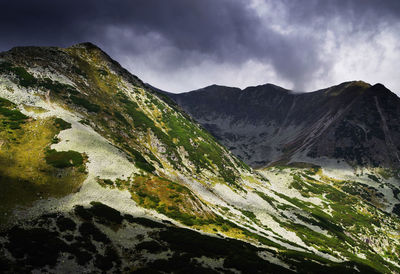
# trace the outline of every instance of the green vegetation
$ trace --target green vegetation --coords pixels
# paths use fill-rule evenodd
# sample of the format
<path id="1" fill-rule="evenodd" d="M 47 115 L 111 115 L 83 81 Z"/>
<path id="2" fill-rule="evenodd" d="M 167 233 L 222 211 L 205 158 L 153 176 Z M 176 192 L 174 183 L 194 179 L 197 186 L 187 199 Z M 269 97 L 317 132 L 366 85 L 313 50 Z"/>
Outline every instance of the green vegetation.
<path id="1" fill-rule="evenodd" d="M 78 168 L 70 167 L 65 167 L 62 173 L 55 167 L 47 163 L 45 148 L 49 146 L 61 129 L 56 127 L 55 119 L 49 119 L 27 120 L 17 128 L 4 127 L 4 122 L 8 118 L 0 116 L 0 155 L 0 199 L 2 202 L 0 205 L 0 222 L 6 222 L 8 214 L 15 206 L 28 206 L 33 202 L 39 199 L 44 199 L 50 197 L 60 197 L 72 193 L 78 189 L 86 177 L 85 170 L 85 166 L 81 162 L 82 156 L 72 153 L 73 157 L 67 157 L 67 163 L 64 162 L 64 166 L 72 166 L 68 160 L 72 160 L 72 164 L 81 163 Z M 3 107 L 8 101 L 1 100 Z"/>
<path id="2" fill-rule="evenodd" d="M 44 88 L 54 92 L 61 95 L 66 92 L 67 93 L 76 95 L 80 93 L 73 87 L 67 84 L 63 84 L 56 81 L 51 80 L 50 78 L 38 79 L 36 78 L 28 72 L 27 72 L 25 68 L 21 67 L 16 67 L 9 63 L 5 62 L 0 64 L 0 73 L 9 72 L 14 74 L 18 80 L 20 85 L 24 87 L 32 87 L 36 86 Z"/>
<path id="3" fill-rule="evenodd" d="M 182 164 L 182 161 L 179 155 L 176 151 L 176 147 L 169 136 L 163 132 L 160 128 L 155 125 L 154 121 L 149 118 L 146 114 L 139 110 L 138 104 L 131 100 L 124 94 L 124 93 L 120 92 L 117 94 L 117 98 L 124 108 L 125 111 L 129 116 L 132 119 L 134 127 L 142 131 L 146 132 L 149 128 L 156 136 L 165 146 L 166 150 L 166 155 L 170 162 L 176 169 L 180 169 L 178 163 Z"/>
<path id="4" fill-rule="evenodd" d="M 4 62 L 0 63 L 0 73 L 8 73 L 10 72 L 15 75 L 18 80 L 20 85 L 24 87 L 29 87 L 34 85 L 37 83 L 37 79 L 34 76 L 27 72 L 25 68 L 16 66 L 8 62 Z"/>
<path id="5" fill-rule="evenodd" d="M 135 166 L 149 173 L 151 173 L 155 171 L 155 167 L 148 162 L 138 151 L 130 147 L 126 147 L 126 148 L 133 156 L 135 160 Z"/>
<path id="6" fill-rule="evenodd" d="M 0 106 L 3 107 L 10 107 L 15 106 L 15 104 L 8 100 L 4 98 L 1 98 L 0 96 Z"/>
<path id="7" fill-rule="evenodd" d="M 396 171 L 391 169 L 384 168 L 380 168 L 376 170 L 377 173 L 386 180 L 392 177 L 396 176 Z"/>
<path id="8" fill-rule="evenodd" d="M 244 215 L 254 222 L 257 223 L 258 221 L 255 214 L 252 211 L 242 210 L 241 211 L 243 214 Z"/>
<path id="9" fill-rule="evenodd" d="M 388 272 L 385 266 L 386 264 L 377 253 L 372 253 L 369 247 L 364 242 L 356 240 L 346 235 L 343 228 L 337 225 L 339 223 L 343 224 L 346 230 L 353 226 L 359 227 L 372 228 L 369 223 L 370 219 L 358 213 L 352 209 L 352 204 L 347 204 L 347 202 L 343 201 L 344 205 L 336 204 L 332 204 L 333 212 L 333 216 L 328 215 L 321 210 L 313 207 L 312 204 L 309 205 L 295 198 L 290 198 L 281 194 L 277 194 L 303 210 L 310 212 L 310 217 L 306 217 L 297 214 L 299 219 L 320 227 L 325 230 L 329 231 L 330 237 L 328 237 L 300 224 L 283 222 L 275 217 L 275 220 L 288 229 L 293 231 L 308 245 L 314 246 L 323 252 L 332 254 L 332 247 L 336 251 L 346 256 L 352 261 L 366 264 L 382 272 Z M 354 255 L 349 248 L 349 246 L 354 246 L 361 247 L 363 251 L 369 255 L 371 261 L 367 262 L 362 260 Z"/>
<path id="10" fill-rule="evenodd" d="M 169 137 L 177 140 L 177 146 L 183 146 L 188 153 L 190 161 L 194 163 L 197 169 L 197 172 L 200 172 L 201 168 L 208 169 L 212 172 L 214 172 L 214 165 L 218 167 L 219 174 L 225 181 L 227 183 L 240 189 L 241 187 L 236 182 L 238 178 L 235 172 L 235 166 L 225 155 L 227 152 L 220 146 L 216 142 L 208 133 L 198 127 L 193 123 L 184 118 L 179 115 L 174 115 L 174 113 L 168 112 L 163 115 L 163 122 L 167 125 Z"/>
<path id="11" fill-rule="evenodd" d="M 0 108 L 0 114 L 6 117 L 10 120 L 13 121 L 17 121 L 26 120 L 28 117 L 20 112 L 21 111 L 16 110 L 12 110 L 5 108 Z"/>
<path id="12" fill-rule="evenodd" d="M 80 153 L 79 152 L 68 150 L 70 151 L 59 151 L 59 152 L 53 149 L 46 151 L 46 157 L 45 157 L 47 164 L 51 165 L 57 168 L 77 167 L 82 165 L 84 161 L 84 159 Z"/>
<path id="13" fill-rule="evenodd" d="M 71 124 L 67 122 L 60 118 L 55 118 L 54 122 L 56 127 L 60 129 L 60 130 L 64 130 L 69 129 L 71 128 Z"/>
<path id="14" fill-rule="evenodd" d="M 372 180 L 378 183 L 379 184 L 381 184 L 381 182 L 378 177 L 373 174 L 368 174 L 368 177 Z"/>
<path id="15" fill-rule="evenodd" d="M 344 181 L 342 184 L 341 189 L 346 193 L 360 197 L 365 201 L 379 206 L 380 200 L 381 199 L 383 198 L 383 194 L 379 192 L 376 188 L 361 183 L 350 181 Z"/>
<path id="16" fill-rule="evenodd" d="M 158 139 L 163 147 L 161 155 L 154 156 L 151 148 L 147 147 L 146 151 L 140 151 L 142 157 L 128 151 L 135 160 L 135 165 L 146 172 L 154 172 L 155 168 L 153 165 L 156 161 L 160 167 L 166 165 L 160 162 L 166 160 L 175 170 L 192 172 L 192 167 L 183 159 L 182 148 L 187 152 L 189 161 L 194 164 L 195 172 L 201 173 L 205 168 L 215 174 L 216 180 L 224 181 L 231 186 L 243 190 L 239 184 L 240 177 L 236 166 L 249 170 L 247 166 L 240 161 L 230 157 L 230 153 L 222 147 L 218 143 L 210 134 L 194 123 L 192 119 L 185 114 L 171 101 L 169 106 L 155 95 L 144 89 L 142 83 L 136 79 L 128 79 L 129 82 L 134 83 L 135 87 L 130 95 L 121 90 L 122 83 L 121 75 L 117 75 L 107 66 L 99 67 L 98 65 L 104 58 L 104 54 L 97 50 L 89 51 L 78 48 L 71 48 L 66 51 L 73 57 L 75 62 L 74 67 L 78 68 L 85 76 L 85 93 L 92 99 L 82 98 L 82 94 L 73 94 L 69 97 L 73 104 L 82 106 L 92 112 L 97 112 L 101 109 L 103 114 L 101 118 L 96 116 L 86 117 L 91 120 L 92 124 L 101 125 L 95 130 L 99 130 L 102 135 L 113 140 L 118 147 L 125 150 L 129 147 L 137 148 L 142 145 L 134 135 L 133 129 L 147 135 L 149 144 L 151 133 Z M 82 84 L 82 79 L 78 76 L 76 85 Z M 93 106 L 93 101 L 100 105 Z"/>
<path id="17" fill-rule="evenodd" d="M 107 76 L 108 74 L 108 72 L 107 71 L 102 69 L 98 69 L 99 74 L 103 76 Z"/>
<path id="18" fill-rule="evenodd" d="M 323 205 L 318 205 L 295 198 L 289 197 L 281 193 L 273 192 L 278 196 L 291 203 L 291 205 L 277 205 L 278 209 L 294 213 L 297 218 L 307 224 L 317 226 L 328 232 L 328 236 L 320 233 L 301 223 L 290 222 L 277 218 L 273 218 L 283 227 L 296 233 L 307 245 L 312 246 L 323 252 L 335 256 L 336 251 L 340 253 L 353 263 L 358 263 L 380 272 L 390 272 L 397 268 L 382 259 L 382 255 L 373 250 L 368 239 L 380 239 L 384 230 L 379 230 L 383 224 L 388 225 L 385 215 L 372 205 L 364 203 L 359 197 L 374 202 L 375 196 L 380 196 L 376 189 L 356 182 L 335 180 L 325 176 L 318 170 L 318 180 L 313 179 L 314 171 L 306 172 L 304 170 L 297 169 L 291 170 L 293 179 L 290 186 L 296 189 L 305 197 L 317 197 L 323 200 Z M 361 259 L 353 253 L 363 253 L 368 259 Z M 389 251 L 388 256 L 394 256 Z"/>
<path id="19" fill-rule="evenodd" d="M 33 106 L 29 105 L 25 105 L 24 103 L 23 107 L 26 111 L 35 113 L 36 114 L 40 114 L 48 112 L 48 110 L 41 107 Z"/>
<path id="20" fill-rule="evenodd" d="M 257 196 L 258 195 L 264 200 L 269 203 L 272 207 L 276 208 L 275 204 L 273 203 L 278 201 L 275 200 L 275 199 L 261 192 L 257 191 L 256 192 Z"/>
<path id="21" fill-rule="evenodd" d="M 24 124 L 28 118 L 28 117 L 19 111 L 13 103 L 6 99 L 2 98 L 0 98 L 0 115 L 1 119 L 0 129 L 5 130 L 9 129 L 10 130 L 20 129 L 22 124 Z"/>
<path id="22" fill-rule="evenodd" d="M 139 110 L 139 106 L 135 102 L 131 100 L 124 94 L 120 92 L 120 93 L 117 94 L 119 101 L 124 104 L 123 105 L 127 114 L 128 114 L 133 121 L 134 126 L 144 131 L 147 131 L 147 129 L 154 129 L 155 126 L 153 121 L 146 115 L 141 111 Z"/>
<path id="23" fill-rule="evenodd" d="M 155 170 L 154 166 L 150 164 L 146 161 L 147 162 L 138 161 L 134 163 L 136 164 L 135 165 L 139 168 L 147 172 L 151 173 L 155 171 Z"/>
<path id="24" fill-rule="evenodd" d="M 226 232 L 232 228 L 231 224 L 221 218 L 210 212 L 204 211 L 198 211 L 198 208 L 204 207 L 189 189 L 181 185 L 170 181 L 166 179 L 154 176 L 138 176 L 133 179 L 133 181 L 127 181 L 117 180 L 113 182 L 109 180 L 99 179 L 98 183 L 104 187 L 127 189 L 132 193 L 132 199 L 136 201 L 139 205 L 148 208 L 153 209 L 188 226 L 199 226 L 197 227 L 212 225 L 216 227 L 220 227 L 220 230 Z"/>
<path id="25" fill-rule="evenodd" d="M 17 77 L 19 81 L 19 84 L 24 87 L 28 87 L 36 84 L 37 83 L 37 79 L 29 73 L 22 67 L 13 67 L 12 69 L 11 67 L 11 72 L 13 72 Z"/>
<path id="26" fill-rule="evenodd" d="M 152 208 L 165 215 L 179 221 L 188 226 L 199 225 L 204 225 L 215 219 L 215 215 L 202 212 L 196 213 L 195 206 L 202 208 L 201 204 L 189 189 L 181 185 L 162 178 L 154 177 L 155 176 L 149 178 L 141 177 L 136 177 L 134 182 L 132 184 L 133 189 L 132 196 L 133 199 L 139 202 L 139 204 L 145 207 Z"/>
<path id="27" fill-rule="evenodd" d="M 235 171 L 235 165 L 224 155 L 228 153 L 218 145 L 213 137 L 197 126 L 192 122 L 170 110 L 165 108 L 159 100 L 155 99 L 152 95 L 148 95 L 149 102 L 159 110 L 163 110 L 161 118 L 164 128 L 169 133 L 166 133 L 150 119 L 148 115 L 141 111 L 139 105 L 135 102 L 127 97 L 124 93 L 120 92 L 116 94 L 125 111 L 132 120 L 135 127 L 143 131 L 151 130 L 159 140 L 163 143 L 166 150 L 165 153 L 170 162 L 176 169 L 180 169 L 179 165 L 182 166 L 183 162 L 177 150 L 177 146 L 182 146 L 189 155 L 189 160 L 195 165 L 197 172 L 201 172 L 201 169 L 208 169 L 214 173 L 216 166 L 219 171 L 219 175 L 229 184 L 238 188 L 241 188 L 236 182 L 238 178 Z M 116 116 L 123 124 L 127 124 L 126 119 L 115 111 Z"/>
<path id="28" fill-rule="evenodd" d="M 87 78 L 87 74 L 81 70 L 81 69 L 76 66 L 72 66 L 71 68 L 72 72 L 84 77 L 85 78 Z"/>
<path id="29" fill-rule="evenodd" d="M 21 128 L 21 124 L 25 123 L 28 117 L 19 111 L 19 110 L 0 107 L 0 115 L 4 117 L 1 122 L 2 123 L 1 127 L 3 128 L 7 128 L 12 130 L 19 129 Z"/>
<path id="30" fill-rule="evenodd" d="M 100 106 L 96 104 L 94 104 L 90 102 L 84 98 L 76 97 L 78 96 L 71 95 L 70 98 L 72 102 L 76 105 L 84 107 L 87 111 L 91 112 L 95 112 L 96 113 L 100 111 Z"/>
<path id="31" fill-rule="evenodd" d="M 129 127 L 130 125 L 128 121 L 126 119 L 120 112 L 116 111 L 114 111 L 114 115 L 117 120 L 121 121 L 124 126 Z"/>
<path id="32" fill-rule="evenodd" d="M 44 78 L 43 80 L 40 80 L 38 84 L 39 86 L 44 88 L 61 95 L 66 94 L 78 95 L 80 93 L 72 86 L 67 84 L 63 84 L 59 82 L 55 81 L 52 80 L 48 78 Z"/>
<path id="33" fill-rule="evenodd" d="M 0 62 L 0 73 L 5 73 L 9 72 L 12 67 L 12 64 L 8 62 Z"/>

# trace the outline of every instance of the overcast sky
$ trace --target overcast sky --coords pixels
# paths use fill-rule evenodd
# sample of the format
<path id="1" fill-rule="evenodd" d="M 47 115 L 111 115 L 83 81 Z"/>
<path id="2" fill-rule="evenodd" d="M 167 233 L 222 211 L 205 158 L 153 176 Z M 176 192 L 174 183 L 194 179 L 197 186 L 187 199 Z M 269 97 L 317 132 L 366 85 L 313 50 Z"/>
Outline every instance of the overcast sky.
<path id="1" fill-rule="evenodd" d="M 400 0 L 394 0 L 236 0 L 72 0 L 64 1 L 46 0 L 36 1 L 0 0 L 0 51 L 19 45 L 52 45 L 65 47 L 77 43 L 87 41 L 95 43 L 134 74 L 154 86 L 172 92 L 183 92 L 214 84 L 244 87 L 268 82 L 299 91 L 311 91 L 351 80 L 363 80 L 373 84 L 379 82 L 400 95 Z"/>

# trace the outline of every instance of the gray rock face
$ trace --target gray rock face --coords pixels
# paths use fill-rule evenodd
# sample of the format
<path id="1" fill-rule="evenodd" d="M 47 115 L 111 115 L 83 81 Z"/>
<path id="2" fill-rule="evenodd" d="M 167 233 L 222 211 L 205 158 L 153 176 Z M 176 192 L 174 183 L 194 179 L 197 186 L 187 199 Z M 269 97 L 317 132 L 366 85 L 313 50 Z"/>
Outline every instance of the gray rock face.
<path id="1" fill-rule="evenodd" d="M 396 168 L 400 166 L 399 152 L 400 148 L 400 99 L 380 83 L 373 86 L 363 82 L 347 82 L 339 85 L 309 93 L 295 93 L 270 84 L 242 89 L 214 85 L 202 89 L 181 94 L 167 94 L 198 122 L 208 130 L 223 144 L 252 167 L 266 166 L 277 161 L 286 162 L 296 158 L 310 157 L 314 158 L 325 156 L 331 158 L 343 159 L 352 165 L 379 166 Z"/>

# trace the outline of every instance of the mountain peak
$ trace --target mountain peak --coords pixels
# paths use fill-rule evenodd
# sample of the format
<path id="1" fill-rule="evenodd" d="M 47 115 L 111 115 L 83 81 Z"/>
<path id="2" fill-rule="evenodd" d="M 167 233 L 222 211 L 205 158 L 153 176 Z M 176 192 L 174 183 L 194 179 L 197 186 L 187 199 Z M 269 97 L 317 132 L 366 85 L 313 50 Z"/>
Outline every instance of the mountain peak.
<path id="1" fill-rule="evenodd" d="M 384 86 L 384 85 L 380 83 L 377 83 L 375 84 L 371 86 L 370 85 L 370 90 L 371 90 L 375 93 L 393 93 L 388 89 Z"/>
<path id="2" fill-rule="evenodd" d="M 113 63 L 117 63 L 116 61 L 112 59 L 109 55 L 98 46 L 90 42 L 82 42 L 84 43 L 79 43 L 66 48 L 68 50 L 78 49 L 86 51 L 90 53 L 100 54 L 102 57 Z"/>
<path id="3" fill-rule="evenodd" d="M 371 84 L 368 83 L 364 81 L 360 80 L 353 80 L 355 81 L 346 82 L 343 84 L 347 83 L 348 84 L 347 87 L 355 87 L 359 88 L 364 89 L 371 87 Z"/>
<path id="4" fill-rule="evenodd" d="M 186 92 L 188 93 L 195 92 L 193 93 L 210 94 L 218 94 L 242 91 L 240 88 L 234 87 L 225 86 L 221 85 L 214 84 L 209 86 L 192 91 Z"/>
<path id="5" fill-rule="evenodd" d="M 289 94 L 294 92 L 290 90 L 284 88 L 270 83 L 268 83 L 264 84 L 255 86 L 249 86 L 242 91 L 251 92 L 270 93 L 280 93 Z"/>
<path id="6" fill-rule="evenodd" d="M 70 47 L 68 48 L 84 48 L 88 50 L 97 50 L 104 51 L 101 48 L 94 44 L 90 42 L 84 42 L 80 43 L 73 45 Z"/>
<path id="7" fill-rule="evenodd" d="M 239 89 L 241 88 L 227 86 L 223 85 L 214 84 L 207 86 L 202 89 L 214 89 L 218 88 L 227 89 Z"/>
<path id="8" fill-rule="evenodd" d="M 350 81 L 341 83 L 337 85 L 335 85 L 325 89 L 319 90 L 312 92 L 313 93 L 317 93 L 322 92 L 327 95 L 330 96 L 346 96 L 344 97 L 351 96 L 357 96 L 361 94 L 369 88 L 372 86 L 370 84 L 363 81 L 355 80 L 357 81 Z"/>
<path id="9" fill-rule="evenodd" d="M 386 98 L 389 100 L 395 101 L 399 100 L 399 97 L 394 93 L 387 88 L 382 84 L 380 83 L 376 83 L 368 89 L 368 95 L 372 96 L 376 96 L 382 98 Z"/>
<path id="10" fill-rule="evenodd" d="M 382 88 L 387 89 L 384 85 L 380 83 L 377 83 L 375 84 L 371 87 L 378 88 Z"/>

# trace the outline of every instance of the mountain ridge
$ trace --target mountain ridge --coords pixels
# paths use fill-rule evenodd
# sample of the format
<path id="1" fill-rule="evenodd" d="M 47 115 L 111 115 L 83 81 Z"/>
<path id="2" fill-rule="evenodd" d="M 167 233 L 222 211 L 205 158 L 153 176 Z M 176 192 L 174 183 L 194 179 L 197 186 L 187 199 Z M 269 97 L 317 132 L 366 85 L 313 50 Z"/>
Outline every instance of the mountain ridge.
<path id="1" fill-rule="evenodd" d="M 268 158 L 259 156 L 257 160 L 253 160 L 250 155 L 254 154 L 255 150 L 245 148 L 244 146 L 251 146 L 251 138 L 258 138 L 259 136 L 244 133 L 240 131 L 240 119 L 249 119 L 252 123 L 259 124 L 258 134 L 263 134 L 275 139 L 280 137 L 273 133 L 275 127 L 280 134 L 285 127 L 293 126 L 305 134 L 305 128 L 301 129 L 302 123 L 315 124 L 319 121 L 316 117 L 323 119 L 318 123 L 326 123 L 328 116 L 333 118 L 338 112 L 355 111 L 351 109 L 354 102 L 369 101 L 368 106 L 363 103 L 356 104 L 360 109 L 376 107 L 376 102 L 367 99 L 376 96 L 382 99 L 387 106 L 389 100 L 395 109 L 399 101 L 398 97 L 387 89 L 382 84 L 370 85 L 361 81 L 344 82 L 338 85 L 308 93 L 294 93 L 283 90 L 276 86 L 264 85 L 247 88 L 243 90 L 235 90 L 237 94 L 229 94 L 234 98 L 225 98 L 225 93 L 231 90 L 230 88 L 213 86 L 187 93 L 179 94 L 167 94 L 173 99 L 200 123 L 213 133 L 220 140 L 250 165 L 261 166 L 273 162 L 283 160 L 284 154 L 276 150 L 283 150 L 287 146 L 292 147 L 292 142 L 300 142 L 305 145 L 305 139 L 296 141 L 297 137 L 292 137 L 290 141 L 277 140 L 281 143 L 269 148 L 272 152 L 264 151 Z M 248 138 L 244 142 L 235 144 L 235 141 L 223 137 L 223 135 L 234 135 L 238 133 L 237 138 Z M 221 117 L 221 123 L 233 126 L 225 131 L 221 129 L 224 125 L 218 125 L 210 121 L 217 121 Z M 262 130 L 263 125 L 268 126 L 271 122 L 277 124 L 269 130 Z M 358 156 L 354 151 L 347 160 L 354 161 Z M 374 154 L 363 159 L 371 164 Z M 383 163 L 387 166 L 392 165 L 394 161 L 388 160 Z M 267 155 L 275 152 L 282 156 L 271 156 L 270 160 Z M 313 153 L 317 156 L 334 156 L 331 154 L 322 155 Z M 358 159 L 356 164 L 362 164 L 362 160 Z M 380 119 L 378 114 L 375 119 Z M 396 160 L 395 165 L 400 165 Z M 299 147 L 290 149 L 301 149 Z M 247 97 L 242 97 L 245 93 Z M 314 125 L 320 128 L 322 126 Z"/>

